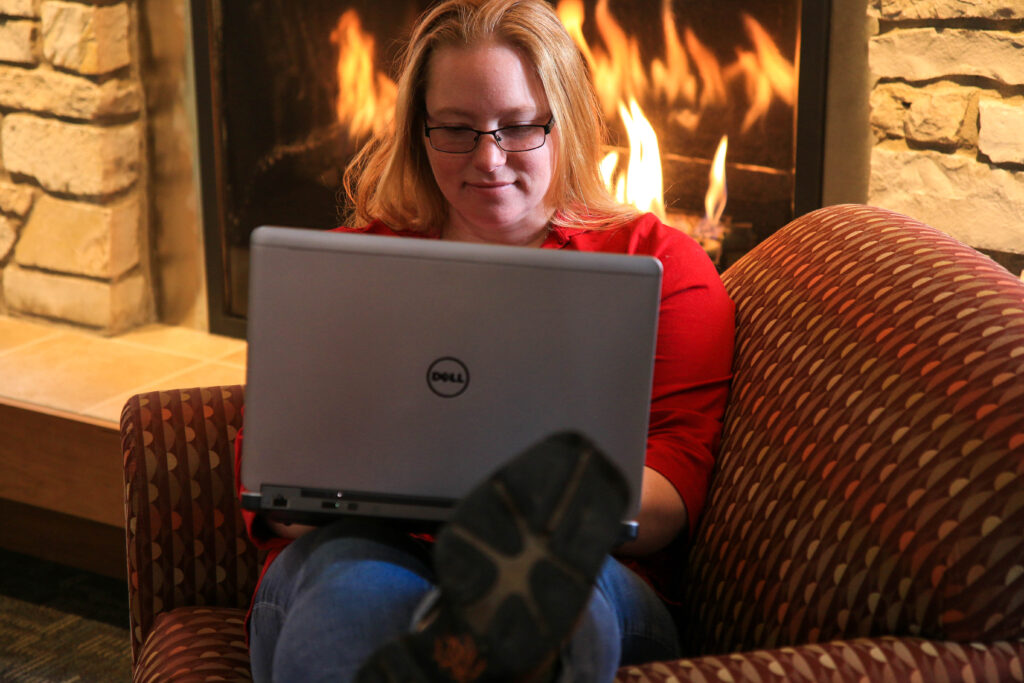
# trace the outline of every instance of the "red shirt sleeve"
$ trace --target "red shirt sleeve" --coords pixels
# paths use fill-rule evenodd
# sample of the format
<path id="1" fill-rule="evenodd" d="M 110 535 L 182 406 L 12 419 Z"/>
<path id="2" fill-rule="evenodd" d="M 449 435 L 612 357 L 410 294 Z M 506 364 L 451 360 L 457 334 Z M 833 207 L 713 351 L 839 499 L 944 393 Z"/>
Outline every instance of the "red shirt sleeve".
<path id="1" fill-rule="evenodd" d="M 646 464 L 667 478 L 679 493 L 686 506 L 691 535 L 703 509 L 720 434 L 731 377 L 734 334 L 734 308 L 714 266 L 702 248 L 683 232 L 663 224 L 652 214 L 644 214 L 623 228 L 611 231 L 588 231 L 571 235 L 572 246 L 577 249 L 650 255 L 658 258 L 663 267 L 662 291 L 658 327 Z"/>

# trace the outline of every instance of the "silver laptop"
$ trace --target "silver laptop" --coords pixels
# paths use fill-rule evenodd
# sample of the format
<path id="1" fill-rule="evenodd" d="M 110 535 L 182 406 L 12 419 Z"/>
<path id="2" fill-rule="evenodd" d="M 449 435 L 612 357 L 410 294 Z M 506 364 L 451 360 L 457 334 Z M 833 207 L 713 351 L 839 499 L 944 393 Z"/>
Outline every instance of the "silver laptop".
<path id="1" fill-rule="evenodd" d="M 552 433 L 571 429 L 585 434 L 621 468 L 632 490 L 629 519 L 638 511 L 648 424 L 661 276 L 660 262 L 649 257 L 510 247 L 261 226 L 252 234 L 248 334 L 248 367 L 242 483 L 249 491 L 242 504 L 281 520 L 314 522 L 340 515 L 365 515 L 431 521 L 444 520 L 457 500 L 504 462 Z"/>

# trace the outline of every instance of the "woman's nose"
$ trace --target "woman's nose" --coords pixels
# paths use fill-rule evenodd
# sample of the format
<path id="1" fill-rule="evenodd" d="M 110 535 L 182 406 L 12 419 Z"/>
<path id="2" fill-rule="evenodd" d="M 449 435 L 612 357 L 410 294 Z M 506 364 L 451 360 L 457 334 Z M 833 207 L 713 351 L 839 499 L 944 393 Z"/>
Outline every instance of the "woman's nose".
<path id="1" fill-rule="evenodd" d="M 499 147 L 493 135 L 481 135 L 473 152 L 473 164 L 480 170 L 489 171 L 504 164 L 507 157 L 507 153 Z"/>

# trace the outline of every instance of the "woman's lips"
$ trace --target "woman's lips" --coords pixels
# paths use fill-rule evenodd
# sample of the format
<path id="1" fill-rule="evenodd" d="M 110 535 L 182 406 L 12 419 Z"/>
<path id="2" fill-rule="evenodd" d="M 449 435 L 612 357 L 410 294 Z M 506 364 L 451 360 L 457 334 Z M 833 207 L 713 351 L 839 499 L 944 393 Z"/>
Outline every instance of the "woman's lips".
<path id="1" fill-rule="evenodd" d="M 483 190 L 497 190 L 511 186 L 513 182 L 467 182 L 468 186 L 474 189 Z"/>

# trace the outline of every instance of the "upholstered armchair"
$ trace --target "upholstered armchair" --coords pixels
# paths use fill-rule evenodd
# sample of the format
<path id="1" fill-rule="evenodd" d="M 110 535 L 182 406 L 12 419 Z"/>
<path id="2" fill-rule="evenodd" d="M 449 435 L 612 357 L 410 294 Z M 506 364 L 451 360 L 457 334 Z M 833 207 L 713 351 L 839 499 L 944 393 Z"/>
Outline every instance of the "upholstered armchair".
<path id="1" fill-rule="evenodd" d="M 679 624 L 687 659 L 620 669 L 619 681 L 1024 680 L 1024 284 L 980 254 L 910 218 L 864 205 L 825 208 L 793 221 L 728 269 L 723 279 L 737 306 L 737 339 L 733 384 L 720 453 L 705 514 L 686 555 L 677 557 L 679 584 L 686 597 Z M 262 560 L 245 537 L 233 486 L 232 444 L 242 421 L 243 387 L 234 386 L 147 393 L 129 399 L 122 417 L 132 649 L 136 681 L 248 679 L 243 620 Z"/>

